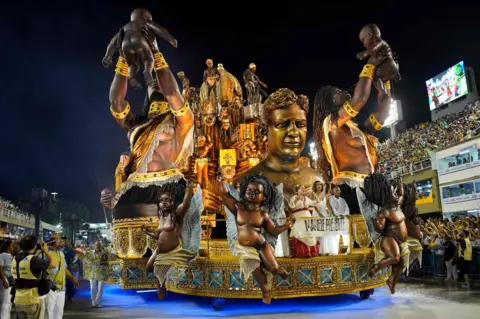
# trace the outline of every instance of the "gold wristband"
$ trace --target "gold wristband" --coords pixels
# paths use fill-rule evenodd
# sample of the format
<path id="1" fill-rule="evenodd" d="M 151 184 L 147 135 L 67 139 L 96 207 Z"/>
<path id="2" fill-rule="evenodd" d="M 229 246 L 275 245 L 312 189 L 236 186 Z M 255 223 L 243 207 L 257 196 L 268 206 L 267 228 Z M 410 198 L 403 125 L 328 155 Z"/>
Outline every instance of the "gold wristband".
<path id="1" fill-rule="evenodd" d="M 128 77 L 129 74 L 128 65 L 124 57 L 119 55 L 115 70 L 115 73 L 120 75 L 123 76 Z"/>
<path id="2" fill-rule="evenodd" d="M 130 112 L 130 106 L 128 102 L 125 108 L 122 112 L 115 112 L 112 107 L 111 105 L 110 109 L 111 113 L 112 114 L 114 118 L 121 120 L 127 117 L 127 116 Z"/>
<path id="3" fill-rule="evenodd" d="M 157 71 L 166 68 L 170 67 L 169 66 L 166 61 L 161 52 L 155 52 L 154 55 L 154 70 Z"/>
<path id="4" fill-rule="evenodd" d="M 358 115 L 359 112 L 354 109 L 353 108 L 350 102 L 350 100 L 348 100 L 343 104 L 343 108 L 348 115 L 353 118 L 354 117 L 357 115 Z"/>
<path id="5" fill-rule="evenodd" d="M 388 81 L 384 83 L 386 91 L 387 90 L 391 90 L 391 85 L 390 81 Z"/>
<path id="6" fill-rule="evenodd" d="M 369 117 L 369 120 L 375 130 L 380 130 L 383 128 L 383 124 L 382 126 L 379 121 L 378 121 L 373 113 L 371 113 Z"/>
<path id="7" fill-rule="evenodd" d="M 365 64 L 359 76 L 360 77 L 366 77 L 372 80 L 373 80 L 374 70 L 375 72 L 375 66 L 372 64 Z"/>
<path id="8" fill-rule="evenodd" d="M 186 100 L 184 104 L 180 109 L 176 110 L 172 108 L 173 109 L 171 109 L 174 116 L 181 116 L 187 113 L 190 108 L 189 109 L 189 104 Z"/>

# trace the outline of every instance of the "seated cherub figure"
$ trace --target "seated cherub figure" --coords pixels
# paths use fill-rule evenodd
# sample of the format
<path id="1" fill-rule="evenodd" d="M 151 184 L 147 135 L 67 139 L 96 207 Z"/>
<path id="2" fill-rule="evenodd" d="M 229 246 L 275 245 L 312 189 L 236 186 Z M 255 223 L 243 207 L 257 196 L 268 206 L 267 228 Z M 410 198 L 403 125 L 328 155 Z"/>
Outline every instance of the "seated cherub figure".
<path id="1" fill-rule="evenodd" d="M 221 194 L 227 213 L 227 236 L 233 247 L 232 252 L 240 258 L 240 268 L 246 279 L 252 274 L 260 286 L 263 297 L 263 302 L 269 304 L 271 300 L 266 274 L 264 268 L 270 272 L 283 278 L 288 277 L 288 272 L 279 265 L 275 257 L 274 246 L 278 235 L 292 227 L 294 220 L 289 220 L 279 227 L 277 218 L 283 208 L 283 185 L 278 189 L 263 174 L 251 174 L 244 177 L 241 182 L 239 194 L 230 184 L 221 184 Z"/>

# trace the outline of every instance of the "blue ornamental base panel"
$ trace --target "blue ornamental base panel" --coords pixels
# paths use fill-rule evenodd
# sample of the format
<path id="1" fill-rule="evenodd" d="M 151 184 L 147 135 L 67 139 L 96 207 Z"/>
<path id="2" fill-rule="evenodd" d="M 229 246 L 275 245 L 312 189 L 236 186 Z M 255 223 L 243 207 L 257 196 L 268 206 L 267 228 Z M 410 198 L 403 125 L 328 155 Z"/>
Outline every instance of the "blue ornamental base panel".
<path id="1" fill-rule="evenodd" d="M 278 276 L 270 275 L 268 279 L 271 286 L 271 292 L 272 298 L 288 298 L 343 294 L 375 288 L 384 285 L 390 273 L 389 268 L 383 270 L 373 277 L 368 277 L 368 272 L 373 262 L 373 255 L 367 255 L 329 256 L 306 259 L 278 258 L 279 263 L 290 273 L 289 278 L 283 279 Z M 240 271 L 238 258 L 230 257 L 212 259 L 200 258 L 185 268 L 173 268 L 168 277 L 166 286 L 168 290 L 181 294 L 222 298 L 261 298 L 261 292 L 253 276 L 246 280 Z"/>

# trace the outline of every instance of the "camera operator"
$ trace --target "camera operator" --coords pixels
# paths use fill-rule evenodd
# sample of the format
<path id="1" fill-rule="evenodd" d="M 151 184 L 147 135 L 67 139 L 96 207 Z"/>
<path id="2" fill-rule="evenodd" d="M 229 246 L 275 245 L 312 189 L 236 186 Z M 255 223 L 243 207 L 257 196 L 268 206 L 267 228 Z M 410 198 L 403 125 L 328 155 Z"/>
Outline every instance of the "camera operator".
<path id="1" fill-rule="evenodd" d="M 58 234 L 52 234 L 47 241 L 46 241 L 49 247 L 47 254 L 47 258 L 52 258 L 54 266 L 48 270 L 48 274 L 54 285 L 52 289 L 48 294 L 46 298 L 46 306 L 48 317 L 50 319 L 59 319 L 63 318 L 64 307 L 66 294 L 65 295 L 66 281 L 67 276 L 77 288 L 79 284 L 77 280 L 72 275 L 68 269 L 67 266 L 64 254 L 61 250 L 63 243 L 63 238 L 60 238 Z"/>
<path id="2" fill-rule="evenodd" d="M 45 242 L 38 246 L 36 237 L 32 236 L 27 236 L 19 241 L 20 252 L 14 258 L 12 262 L 11 271 L 12 275 L 15 280 L 15 287 L 16 289 L 14 301 L 17 311 L 26 313 L 28 319 L 43 319 L 45 312 L 44 298 L 42 298 L 40 289 L 42 274 L 50 267 L 55 266 L 51 257 L 47 256 L 48 262 L 35 255 L 38 249 L 46 254 L 48 248 Z"/>

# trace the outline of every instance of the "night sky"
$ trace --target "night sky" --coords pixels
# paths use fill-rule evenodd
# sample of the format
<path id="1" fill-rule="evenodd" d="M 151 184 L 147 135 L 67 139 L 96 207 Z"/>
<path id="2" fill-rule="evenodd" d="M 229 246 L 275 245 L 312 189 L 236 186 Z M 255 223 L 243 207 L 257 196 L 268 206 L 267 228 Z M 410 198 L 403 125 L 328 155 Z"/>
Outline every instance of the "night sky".
<path id="1" fill-rule="evenodd" d="M 100 189 L 113 186 L 113 174 L 120 154 L 128 145 L 125 133 L 118 127 L 109 112 L 108 92 L 115 68 L 104 69 L 101 63 L 108 41 L 129 19 L 131 10 L 142 5 L 150 9 L 156 22 L 164 26 L 178 39 L 179 46 L 176 50 L 159 38 L 159 45 L 174 73 L 183 70 L 191 80 L 192 86 L 200 86 L 206 58 L 211 58 L 240 79 L 249 62 L 256 62 L 258 77 L 268 84 L 270 93 L 277 88 L 286 87 L 307 95 L 312 100 L 319 86 L 330 84 L 349 89 L 356 82 L 363 63 L 354 57 L 363 48 L 358 39 L 358 32 L 365 23 L 378 23 L 384 38 L 399 56 L 402 81 L 395 86 L 395 98 L 402 100 L 407 128 L 430 118 L 425 81 L 461 60 L 476 69 L 476 78 L 480 80 L 479 5 L 443 4 L 449 2 L 393 1 L 375 6 L 361 5 L 352 6 L 341 0 L 321 5 L 298 1 L 283 5 L 277 0 L 273 6 L 266 1 L 224 1 L 215 6 L 215 1 L 197 1 L 187 5 L 187 1 L 96 1 L 14 1 L 22 7 L 6 8 L 3 2 L 0 17 L 1 37 L 0 56 L 2 61 L 0 90 L 3 131 L 1 136 L 0 195 L 13 200 L 30 193 L 31 187 L 42 187 L 59 193 L 59 198 L 74 200 L 87 205 L 93 221 L 102 221 L 103 212 L 98 204 Z M 133 109 L 140 111 L 144 93 L 128 92 Z"/>

